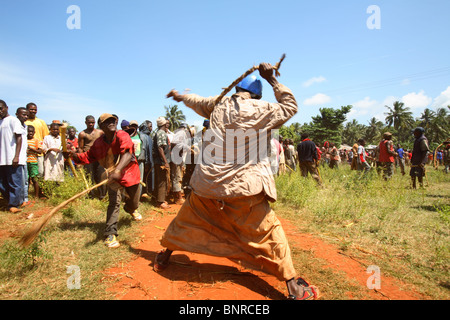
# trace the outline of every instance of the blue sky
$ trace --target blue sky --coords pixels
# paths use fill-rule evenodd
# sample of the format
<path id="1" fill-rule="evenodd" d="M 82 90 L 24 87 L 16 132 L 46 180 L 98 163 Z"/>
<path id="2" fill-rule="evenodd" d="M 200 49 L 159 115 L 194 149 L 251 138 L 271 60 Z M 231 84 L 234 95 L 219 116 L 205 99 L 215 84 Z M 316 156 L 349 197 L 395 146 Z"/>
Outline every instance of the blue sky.
<path id="1" fill-rule="evenodd" d="M 0 99 L 6 100 L 11 112 L 33 100 L 38 106 L 38 117 L 50 122 L 55 119 L 67 120 L 79 130 L 84 129 L 84 117 L 90 113 L 96 117 L 105 112 L 115 113 L 122 119 L 153 122 L 164 113 L 164 106 L 177 103 L 164 97 L 173 88 L 183 91 L 186 87 L 203 96 L 216 95 L 250 67 L 261 62 L 276 63 L 284 52 L 287 56 L 281 68 L 280 81 L 293 90 L 299 105 L 299 112 L 288 122 L 308 122 L 324 107 L 338 108 L 343 105 L 354 105 L 348 120 L 355 119 L 365 124 L 374 116 L 384 121 L 385 106 L 397 100 L 403 101 L 418 117 L 425 107 L 435 108 L 450 105 L 450 63 L 449 59 L 450 1 L 378 0 L 313 1 L 213 0 L 204 1 L 76 0 L 7 1 L 0 0 Z M 66 22 L 73 15 L 66 10 L 71 4 L 80 8 L 80 29 L 68 29 Z M 178 104 L 186 116 L 188 124 L 200 126 L 204 120 L 182 104 Z M 374 4 L 380 9 L 379 29 L 368 29 L 367 22 L 375 12 L 366 10 Z M 271 87 L 264 83 L 263 100 L 275 101 Z"/>

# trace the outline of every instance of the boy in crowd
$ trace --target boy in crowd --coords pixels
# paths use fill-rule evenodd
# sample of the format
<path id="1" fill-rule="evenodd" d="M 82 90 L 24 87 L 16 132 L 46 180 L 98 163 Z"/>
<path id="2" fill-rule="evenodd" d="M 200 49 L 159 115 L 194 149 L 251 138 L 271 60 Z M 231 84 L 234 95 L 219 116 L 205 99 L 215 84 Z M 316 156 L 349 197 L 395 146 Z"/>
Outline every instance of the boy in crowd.
<path id="1" fill-rule="evenodd" d="M 43 145 L 43 149 L 45 154 L 44 159 L 44 181 L 55 181 L 60 182 L 64 181 L 64 159 L 61 148 L 60 125 L 54 122 L 50 124 L 50 135 L 44 137 Z"/>
<path id="2" fill-rule="evenodd" d="M 27 167 L 29 182 L 33 185 L 35 194 L 35 198 L 38 199 L 39 195 L 39 184 L 38 180 L 39 172 L 38 159 L 38 155 L 43 154 L 42 146 L 42 142 L 38 140 L 35 136 L 35 129 L 33 125 L 29 125 L 27 129 L 27 142 L 28 146 L 27 151 Z"/>

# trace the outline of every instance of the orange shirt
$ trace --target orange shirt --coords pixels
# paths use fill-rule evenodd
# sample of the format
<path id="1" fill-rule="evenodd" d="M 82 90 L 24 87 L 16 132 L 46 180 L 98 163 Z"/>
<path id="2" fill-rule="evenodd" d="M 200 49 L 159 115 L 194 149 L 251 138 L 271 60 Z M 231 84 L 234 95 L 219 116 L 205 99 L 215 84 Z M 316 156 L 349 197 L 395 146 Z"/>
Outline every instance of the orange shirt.
<path id="1" fill-rule="evenodd" d="M 38 149 L 42 149 L 42 141 L 39 141 L 35 136 L 33 139 L 29 139 L 27 140 L 28 146 L 29 148 Z M 27 163 L 37 163 L 37 158 L 38 154 L 35 152 L 31 151 L 27 151 Z"/>

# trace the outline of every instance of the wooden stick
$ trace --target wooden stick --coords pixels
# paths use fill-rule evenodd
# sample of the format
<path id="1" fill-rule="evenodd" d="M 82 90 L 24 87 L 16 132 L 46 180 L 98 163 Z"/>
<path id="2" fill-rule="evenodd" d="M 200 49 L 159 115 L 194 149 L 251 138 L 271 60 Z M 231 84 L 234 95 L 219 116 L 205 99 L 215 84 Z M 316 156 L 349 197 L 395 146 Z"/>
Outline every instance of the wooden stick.
<path id="1" fill-rule="evenodd" d="M 224 89 L 222 93 L 218 96 L 215 102 L 215 105 L 217 105 L 227 93 L 228 93 L 240 82 L 249 75 L 260 68 L 258 66 L 254 66 L 248 70 L 232 83 L 229 87 L 225 88 Z M 282 63 L 286 56 L 287 55 L 283 54 L 280 60 L 273 68 L 275 70 L 275 74 L 277 77 L 280 76 L 279 69 Z"/>

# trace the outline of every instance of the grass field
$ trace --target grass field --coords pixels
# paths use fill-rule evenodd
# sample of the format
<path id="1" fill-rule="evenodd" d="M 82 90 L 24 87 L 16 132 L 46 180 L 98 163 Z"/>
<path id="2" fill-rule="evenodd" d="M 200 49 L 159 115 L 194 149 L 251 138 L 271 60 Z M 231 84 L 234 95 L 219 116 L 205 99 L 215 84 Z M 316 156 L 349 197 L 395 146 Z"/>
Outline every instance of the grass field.
<path id="1" fill-rule="evenodd" d="M 324 183 L 324 188 L 319 188 L 311 178 L 302 178 L 298 172 L 276 178 L 279 200 L 274 206 L 277 214 L 295 223 L 303 232 L 317 235 L 321 238 L 339 245 L 341 250 L 357 257 L 362 257 L 372 265 L 380 267 L 384 274 L 391 276 L 413 285 L 415 289 L 434 299 L 450 299 L 449 265 L 450 261 L 450 175 L 428 168 L 425 187 L 414 190 L 410 188 L 410 176 L 396 173 L 391 181 L 385 181 L 373 171 L 367 178 L 361 178 L 358 172 L 352 171 L 346 165 L 337 170 L 332 170 L 327 167 L 321 167 L 321 173 Z M 325 275 L 320 271 L 315 279 L 318 284 L 325 284 L 335 288 L 337 296 L 348 289 L 349 284 L 342 284 L 335 275 Z M 310 274 L 314 269 L 314 264 L 305 262 L 314 258 L 305 256 L 300 257 L 296 267 L 308 266 Z"/>
<path id="2" fill-rule="evenodd" d="M 312 234 L 324 240 L 338 245 L 342 251 L 356 258 L 362 257 L 371 264 L 379 266 L 384 274 L 401 280 L 433 299 L 450 299 L 449 271 L 450 199 L 450 175 L 428 168 L 428 185 L 424 189 L 413 190 L 409 188 L 409 177 L 396 173 L 391 181 L 384 181 L 374 173 L 363 180 L 347 166 L 343 166 L 338 170 L 320 168 L 325 187 L 319 188 L 311 178 L 302 178 L 298 172 L 277 177 L 278 201 L 273 206 L 278 216 L 288 220 L 303 232 Z M 114 280 L 104 275 L 103 270 L 126 262 L 136 256 L 131 244 L 140 240 L 139 228 L 162 215 L 146 202 L 141 205 L 140 212 L 153 212 L 137 225 L 126 213 L 121 213 L 119 234 L 122 246 L 115 250 L 105 250 L 102 237 L 107 202 L 83 198 L 64 209 L 52 220 L 31 247 L 23 249 L 18 246 L 19 233 L 37 219 L 19 220 L 16 215 L 5 212 L 0 213 L 0 230 L 8 230 L 14 235 L 0 238 L 0 299 L 18 299 L 93 300 L 112 299 L 113 295 L 107 289 Z M 344 292 L 352 292 L 353 299 L 361 298 L 360 290 L 351 281 L 347 281 L 332 271 L 317 267 L 324 263 L 311 252 L 294 247 L 292 251 L 295 265 L 301 275 L 305 270 L 316 285 L 330 287 L 329 298 L 340 299 Z M 83 183 L 66 176 L 66 183 L 59 187 L 49 186 L 47 192 L 52 195 L 47 201 L 36 203 L 32 211 L 38 213 L 58 204 L 84 188 Z M 68 266 L 77 265 L 82 271 L 83 290 L 67 290 L 67 282 L 69 277 Z"/>

